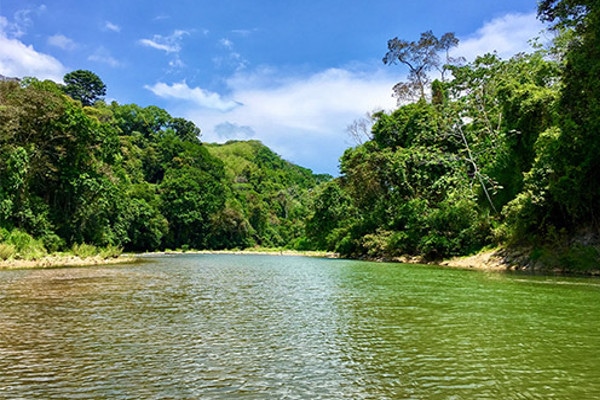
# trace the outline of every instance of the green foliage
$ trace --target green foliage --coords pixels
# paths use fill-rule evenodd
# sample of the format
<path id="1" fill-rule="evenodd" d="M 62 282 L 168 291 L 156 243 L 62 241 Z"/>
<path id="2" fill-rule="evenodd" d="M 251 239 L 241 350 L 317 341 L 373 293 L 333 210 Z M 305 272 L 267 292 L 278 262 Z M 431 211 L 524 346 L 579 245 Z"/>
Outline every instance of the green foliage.
<path id="1" fill-rule="evenodd" d="M 79 243 L 72 246 L 71 251 L 75 256 L 82 258 L 87 258 L 94 257 L 98 256 L 104 259 L 112 258 L 116 258 L 120 256 L 123 252 L 123 248 L 119 246 L 110 245 L 103 247 L 98 247 L 94 245 L 90 244 L 83 243 Z"/>
<path id="2" fill-rule="evenodd" d="M 7 243 L 0 243 L 0 260 L 7 260 L 15 257 L 17 253 L 17 251 L 15 245 Z"/>
<path id="3" fill-rule="evenodd" d="M 66 74 L 63 78 L 65 85 L 64 92 L 72 98 L 81 101 L 83 106 L 90 106 L 103 97 L 106 93 L 106 86 L 96 74 L 87 70 L 77 70 Z"/>
<path id="4" fill-rule="evenodd" d="M 161 198 L 161 212 L 169 222 L 169 231 L 166 244 L 171 247 L 178 247 L 186 245 L 196 249 L 202 249 L 207 248 L 207 240 L 210 229 L 210 221 L 211 215 L 219 211 L 224 205 L 223 189 L 219 181 L 215 181 L 207 172 L 197 169 L 188 168 L 176 170 L 168 170 L 163 181 L 160 186 Z"/>
<path id="5" fill-rule="evenodd" d="M 593 0 L 542 0 L 538 2 L 538 15 L 542 21 L 551 22 L 555 23 L 554 28 L 563 27 L 574 27 L 581 30 L 585 25 L 587 13 L 597 7 L 597 5 Z"/>
<path id="6" fill-rule="evenodd" d="M 479 56 L 473 63 L 460 66 L 446 65 L 454 78 L 448 81 L 434 81 L 430 89 L 432 93 L 431 103 L 422 94 L 417 102 L 403 105 L 391 113 L 377 112 L 372 130 L 372 140 L 346 151 L 341 161 L 340 198 L 345 196 L 354 214 L 337 223 L 307 221 L 307 233 L 321 247 L 341 249 L 345 255 L 389 258 L 404 255 L 419 255 L 434 259 L 471 253 L 497 240 L 516 241 L 522 235 L 531 234 L 544 218 L 554 214 L 557 208 L 548 208 L 546 188 L 552 187 L 552 169 L 548 164 L 555 164 L 557 107 L 559 95 L 559 63 L 549 60 L 544 49 L 530 54 L 520 54 L 505 62 L 494 55 Z M 415 55 L 417 43 L 396 41 L 386 56 L 388 63 L 392 57 Z M 322 198 L 316 197 L 314 216 L 326 215 L 330 205 L 321 210 Z M 434 45 L 429 56 L 434 64 L 439 61 Z M 430 81 L 427 76 L 415 77 L 421 83 Z M 322 220 L 336 221 L 336 217 L 328 216 Z M 427 34 L 421 38 L 424 45 Z"/>
<path id="7" fill-rule="evenodd" d="M 226 240 L 217 247 L 226 248 L 236 247 L 241 248 L 257 245 L 265 247 L 292 247 L 301 242 L 306 243 L 304 225 L 309 212 L 310 192 L 319 182 L 328 181 L 332 177 L 314 175 L 310 170 L 295 165 L 284 160 L 258 141 L 230 141 L 223 145 L 206 145 L 210 153 L 224 162 L 226 179 L 230 186 L 231 199 L 228 206 L 213 223 L 215 236 L 219 231 Z M 213 236 L 212 242 L 216 244 Z"/>
<path id="8" fill-rule="evenodd" d="M 535 156 L 530 171 L 525 175 L 524 189 L 508 206 L 505 213 L 509 230 L 508 237 L 513 241 L 528 241 L 542 248 L 561 247 L 560 254 L 579 253 L 575 247 L 556 246 L 553 232 L 560 231 L 575 237 L 580 229 L 588 229 L 597 233 L 599 222 L 597 211 L 600 206 L 599 172 L 600 164 L 597 155 L 600 150 L 600 140 L 597 134 L 600 124 L 599 112 L 600 108 L 600 69 L 599 54 L 600 10 L 583 1 L 554 1 L 540 3 L 540 12 L 544 18 L 564 26 L 576 25 L 576 31 L 562 33 L 570 40 L 560 40 L 567 49 L 557 52 L 563 54 L 562 64 L 563 68 L 560 96 L 556 107 L 558 111 L 555 124 L 539 135 L 533 148 Z M 554 257 L 562 262 L 571 265 L 575 264 L 567 259 Z M 525 106 L 531 107 L 530 102 L 524 102 Z M 543 102 L 537 108 L 543 108 Z"/>
<path id="9" fill-rule="evenodd" d="M 563 1 L 540 2 L 540 15 L 545 19 L 559 22 L 561 33 L 551 50 L 539 49 L 530 54 L 520 54 L 506 61 L 490 54 L 479 57 L 471 64 L 445 66 L 454 75 L 452 80 L 434 81 L 431 88 L 424 86 L 431 81 L 425 73 L 438 62 L 434 37 L 428 32 L 417 43 L 395 39 L 389 42 L 385 63 L 397 61 L 422 66 L 400 89 L 421 93 L 415 103 L 404 104 L 391 113 L 376 113 L 370 141 L 346 151 L 341 161 L 340 193 L 330 193 L 329 198 L 348 198 L 349 208 L 356 212 L 340 222 L 336 219 L 334 205 L 323 206 L 323 193 L 315 198 L 313 218 L 307 222 L 307 233 L 319 247 L 335 248 L 350 256 L 393 257 L 406 254 L 435 259 L 473 252 L 489 244 L 532 245 L 544 250 L 537 253 L 538 259 L 547 266 L 574 269 L 590 268 L 599 259 L 596 242 L 580 244 L 567 240 L 583 228 L 598 236 L 600 200 L 600 164 L 599 160 L 600 144 L 597 133 L 600 129 L 600 53 L 600 11 L 588 1 Z M 432 92 L 430 103 L 423 94 Z M 576 26 L 574 31 L 565 30 L 565 26 Z M 562 232 L 559 241 L 555 232 Z"/>
<path id="10" fill-rule="evenodd" d="M 118 258 L 122 253 L 124 248 L 117 246 L 110 245 L 103 248 L 99 249 L 98 254 L 101 258 L 105 259 L 114 258 Z"/>
<path id="11" fill-rule="evenodd" d="M 54 233 L 47 233 L 40 238 L 45 248 L 50 253 L 54 253 L 62 250 L 65 248 L 66 244 L 65 240 Z"/>
<path id="12" fill-rule="evenodd" d="M 77 243 L 72 246 L 71 250 L 74 255 L 83 258 L 93 257 L 99 254 L 98 248 L 95 246 L 90 244 L 82 243 Z"/>
<path id="13" fill-rule="evenodd" d="M 28 78 L 21 86 L 13 82 L 0 82 L 0 228 L 19 229 L 41 239 L 48 250 L 58 251 L 78 243 L 88 243 L 97 247 L 120 248 L 136 251 L 152 250 L 166 247 L 213 248 L 247 247 L 257 244 L 285 246 L 304 234 L 302 217 L 306 216 L 307 190 L 319 180 L 310 171 L 287 163 L 259 143 L 238 144 L 252 148 L 247 160 L 248 169 L 235 175 L 248 174 L 250 191 L 230 173 L 238 164 L 226 165 L 199 141 L 200 131 L 192 122 L 170 116 L 166 111 L 154 106 L 120 105 L 94 101 L 93 107 L 84 106 L 63 95 L 57 85 Z M 233 160 L 224 154 L 224 162 Z"/>
<path id="14" fill-rule="evenodd" d="M 323 184 L 319 187 L 313 197 L 312 213 L 306 222 L 306 235 L 309 241 L 303 243 L 303 246 L 316 249 L 335 250 L 337 238 L 331 235 L 337 230 L 352 223 L 353 218 L 356 218 L 356 213 L 352 206 L 352 200 L 348 194 L 341 188 L 338 180 L 334 180 Z"/>
<path id="15" fill-rule="evenodd" d="M 466 254 L 497 242 L 534 246 L 536 260 L 552 266 L 579 269 L 590 267 L 598 259 L 600 192 L 600 60 L 600 12 L 593 2 L 581 0 L 552 0 L 539 2 L 540 18 L 553 22 L 559 35 L 553 47 L 503 60 L 491 53 L 459 66 L 446 52 L 458 42 L 451 33 L 438 38 L 428 31 L 416 42 L 391 39 L 384 62 L 406 64 L 410 70 L 409 80 L 394 87 L 400 99 L 418 99 L 391 112 L 376 112 L 369 140 L 345 152 L 341 159 L 341 177 L 320 176 L 286 161 L 257 141 L 234 141 L 221 145 L 200 143 L 200 128 L 155 106 L 144 107 L 97 101 L 106 91 L 98 76 L 85 70 L 65 75 L 66 88 L 30 77 L 21 83 L 0 81 L 0 258 L 34 257 L 71 247 L 75 252 L 117 256 L 122 250 L 139 251 L 172 248 L 188 249 L 261 247 L 329 250 L 355 257 L 391 258 L 406 255 L 420 255 L 430 259 Z M 595 240 L 568 240 L 583 229 Z M 430 71 L 440 70 L 442 79 L 431 82 Z"/>
<path id="16" fill-rule="evenodd" d="M 8 250 L 9 252 L 11 246 L 14 248 L 15 254 L 11 254 L 16 258 L 25 259 L 38 259 L 48 254 L 41 240 L 36 239 L 27 233 L 17 229 L 15 229 L 6 236 L 4 244 L 9 246 Z"/>
<path id="17" fill-rule="evenodd" d="M 600 180 L 600 162 L 598 155 L 600 148 L 600 139 L 597 134 L 600 127 L 600 11 L 597 6 L 592 6 L 586 2 L 575 2 L 584 6 L 589 6 L 589 11 L 583 20 L 584 26 L 581 31 L 581 42 L 577 45 L 572 46 L 567 54 L 560 102 L 561 116 L 559 122 L 561 133 L 557 140 L 552 157 L 553 172 L 549 180 L 550 201 L 555 203 L 563 210 L 563 214 L 554 222 L 570 229 L 582 224 L 597 226 L 600 222 L 596 212 L 600 206 L 600 188 L 597 184 Z"/>
<path id="18" fill-rule="evenodd" d="M 421 101 L 403 106 L 390 114 L 377 113 L 373 131 L 373 140 L 346 152 L 342 159 L 342 187 L 350 198 L 350 203 L 356 208 L 358 216 L 342 236 L 335 228 L 329 230 L 351 255 L 365 254 L 371 257 L 394 257 L 404 255 L 423 255 L 430 259 L 435 259 L 472 252 L 485 244 L 490 234 L 490 223 L 486 222 L 487 212 L 477 204 L 477 189 L 478 182 L 472 175 L 474 161 L 465 142 L 464 134 L 444 102 L 431 104 Z"/>

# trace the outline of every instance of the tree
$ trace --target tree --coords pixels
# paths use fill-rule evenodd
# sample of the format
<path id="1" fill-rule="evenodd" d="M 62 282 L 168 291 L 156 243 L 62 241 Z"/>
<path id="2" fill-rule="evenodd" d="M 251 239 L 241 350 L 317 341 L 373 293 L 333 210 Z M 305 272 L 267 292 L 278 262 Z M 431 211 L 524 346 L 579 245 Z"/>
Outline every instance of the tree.
<path id="1" fill-rule="evenodd" d="M 313 213 L 306 221 L 306 232 L 307 236 L 316 249 L 335 250 L 336 229 L 343 228 L 351 223 L 354 216 L 350 196 L 339 186 L 339 181 L 333 180 L 320 186 L 314 198 Z"/>
<path id="2" fill-rule="evenodd" d="M 454 79 L 445 85 L 452 101 L 445 109 L 445 114 L 449 122 L 449 134 L 453 135 L 460 144 L 465 161 L 470 165 L 470 175 L 480 183 L 481 199 L 497 212 L 523 189 L 523 177 L 530 169 L 535 159 L 535 144 L 540 133 L 551 127 L 555 121 L 554 111 L 558 90 L 558 67 L 556 63 L 547 59 L 545 51 L 539 50 L 531 54 L 519 54 L 508 60 L 501 60 L 497 55 L 489 54 L 478 57 L 471 63 L 458 67 L 450 67 Z"/>
<path id="3" fill-rule="evenodd" d="M 541 18 L 553 22 L 558 26 L 574 27 L 578 39 L 572 41 L 566 54 L 560 103 L 561 114 L 559 120 L 560 133 L 556 138 L 556 143 L 551 148 L 554 153 L 549 157 L 552 161 L 548 184 L 551 197 L 549 206 L 559 209 L 553 215 L 553 221 L 558 227 L 577 228 L 583 225 L 598 227 L 600 223 L 598 212 L 600 208 L 600 189 L 598 185 L 600 178 L 600 161 L 598 157 L 600 150 L 600 140 L 598 136 L 600 124 L 600 7 L 596 0 L 564 0 L 560 1 L 545 1 L 540 4 L 538 12 Z"/>
<path id="4" fill-rule="evenodd" d="M 191 248 L 202 249 L 207 248 L 211 227 L 211 219 L 214 214 L 220 212 L 225 205 L 223 185 L 206 171 L 191 167 L 186 167 L 179 169 L 169 169 L 165 174 L 165 178 L 160 186 L 160 194 L 162 203 L 161 212 L 168 219 L 169 229 L 166 240 L 167 246 L 178 247 L 186 245 Z"/>
<path id="5" fill-rule="evenodd" d="M 81 101 L 83 106 L 92 106 L 96 101 L 101 99 L 106 93 L 106 87 L 102 80 L 93 72 L 86 70 L 77 70 L 66 74 L 63 78 L 65 85 L 64 92 L 73 99 Z"/>
<path id="6" fill-rule="evenodd" d="M 169 122 L 169 127 L 173 129 L 181 140 L 194 142 L 198 142 L 200 137 L 201 131 L 194 123 L 183 118 L 174 118 Z"/>
<path id="7" fill-rule="evenodd" d="M 394 86 L 394 95 L 398 97 L 399 101 L 404 100 L 425 99 L 428 86 L 430 82 L 429 71 L 435 69 L 439 71 L 443 80 L 446 69 L 444 65 L 458 61 L 449 57 L 449 50 L 458 45 L 458 40 L 453 33 L 446 33 L 439 39 L 430 31 L 422 33 L 419 41 L 411 41 L 395 38 L 388 41 L 388 51 L 382 60 L 386 64 L 394 64 L 399 63 L 403 64 L 409 68 L 409 73 L 407 82 L 400 82 Z M 440 52 L 445 52 L 445 58 L 443 61 L 440 57 Z"/>
<path id="8" fill-rule="evenodd" d="M 365 116 L 355 119 L 346 129 L 349 135 L 357 145 L 361 145 L 368 141 L 372 139 L 371 135 L 371 131 L 374 120 L 374 113 L 366 113 Z"/>
<path id="9" fill-rule="evenodd" d="M 538 2 L 538 16 L 542 21 L 555 23 L 554 28 L 565 27 L 574 27 L 579 28 L 583 27 L 586 15 L 587 15 L 596 2 L 595 0 L 542 0 Z"/>

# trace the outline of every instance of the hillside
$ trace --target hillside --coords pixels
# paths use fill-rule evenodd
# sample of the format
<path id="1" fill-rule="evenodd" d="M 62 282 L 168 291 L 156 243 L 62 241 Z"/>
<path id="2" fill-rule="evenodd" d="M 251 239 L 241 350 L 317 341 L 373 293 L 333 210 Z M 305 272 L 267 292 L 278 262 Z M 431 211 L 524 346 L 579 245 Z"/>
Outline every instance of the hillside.
<path id="1" fill-rule="evenodd" d="M 332 179 L 330 175 L 316 175 L 310 170 L 291 163 L 283 159 L 259 141 L 251 140 L 249 141 L 230 141 L 224 144 L 204 144 L 209 153 L 224 163 L 227 185 L 231 191 L 227 207 L 229 215 L 243 218 L 242 224 L 248 232 L 244 246 L 259 245 L 267 247 L 292 246 L 304 236 L 304 222 L 308 214 L 309 192 L 321 182 Z"/>
<path id="2" fill-rule="evenodd" d="M 232 142 L 222 145 L 210 145 L 200 142 L 201 130 L 190 121 L 172 116 L 165 110 L 155 106 L 141 107 L 135 104 L 106 103 L 98 98 L 87 105 L 65 92 L 67 88 L 52 82 L 28 78 L 22 81 L 0 81 L 0 246 L 0 259 L 31 257 L 37 259 L 48 253 L 72 249 L 82 244 L 132 251 L 150 251 L 170 249 L 231 249 L 257 246 L 272 247 L 293 247 L 302 242 L 304 235 L 304 221 L 309 214 L 310 190 L 331 177 L 315 175 L 309 170 L 287 162 L 258 141 Z M 79 71 L 92 79 L 98 78 L 92 72 Z"/>

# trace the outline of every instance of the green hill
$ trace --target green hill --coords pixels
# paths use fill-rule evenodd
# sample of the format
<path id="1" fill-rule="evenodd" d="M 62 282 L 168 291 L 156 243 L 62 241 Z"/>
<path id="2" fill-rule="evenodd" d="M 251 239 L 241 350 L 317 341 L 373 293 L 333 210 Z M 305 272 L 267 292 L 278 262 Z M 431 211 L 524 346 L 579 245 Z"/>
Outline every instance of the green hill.
<path id="1" fill-rule="evenodd" d="M 0 82 L 0 246 L 0 259 L 29 255 L 37 257 L 49 252 L 66 250 L 84 244 L 121 248 L 127 251 L 141 251 L 165 249 L 221 249 L 242 248 L 259 245 L 266 247 L 296 247 L 303 242 L 305 219 L 309 212 L 309 191 L 319 183 L 332 177 L 315 175 L 309 170 L 287 162 L 258 141 L 232 142 L 222 145 L 208 145 L 200 142 L 200 129 L 189 121 L 169 115 L 165 110 L 155 106 L 141 107 L 135 104 L 106 103 L 98 99 L 88 106 L 64 93 L 66 88 L 51 82 L 29 78 L 21 82 Z"/>
<path id="2" fill-rule="evenodd" d="M 331 179 L 330 175 L 314 175 L 311 170 L 298 166 L 283 159 L 259 141 L 252 140 L 248 141 L 230 141 L 224 144 L 204 144 L 209 153 L 224 163 L 227 186 L 231 192 L 227 195 L 228 200 L 225 212 L 216 223 L 224 223 L 233 218 L 238 220 L 238 231 L 231 238 L 230 246 L 248 246 L 259 245 L 267 247 L 296 246 L 304 235 L 304 222 L 308 214 L 309 192 L 321 182 Z M 245 240 L 240 241 L 243 235 Z"/>

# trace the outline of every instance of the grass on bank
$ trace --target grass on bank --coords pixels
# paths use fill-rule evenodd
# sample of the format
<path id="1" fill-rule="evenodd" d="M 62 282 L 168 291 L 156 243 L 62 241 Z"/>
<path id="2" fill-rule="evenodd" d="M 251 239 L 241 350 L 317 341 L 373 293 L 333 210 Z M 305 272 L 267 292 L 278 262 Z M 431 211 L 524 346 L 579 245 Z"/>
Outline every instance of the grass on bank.
<path id="1" fill-rule="evenodd" d="M 9 231 L 5 229 L 0 229 L 0 261 L 17 260 L 24 260 L 29 261 L 42 259 L 44 257 L 54 255 L 62 257 L 75 256 L 84 259 L 86 258 L 99 257 L 103 259 L 116 258 L 122 254 L 123 250 L 121 247 L 111 245 L 104 247 L 99 247 L 87 244 L 75 244 L 67 251 L 58 251 L 59 246 L 56 245 L 56 241 L 54 237 L 37 239 L 26 233 L 19 230 L 15 230 Z"/>
<path id="2" fill-rule="evenodd" d="M 329 258 L 338 256 L 337 254 L 328 251 L 312 250 L 298 250 L 282 247 L 270 248 L 257 246 L 253 247 L 216 250 L 196 250 L 185 246 L 174 250 L 172 249 L 165 249 L 163 253 L 192 253 L 223 254 L 254 254 L 277 255 L 298 255 L 314 257 L 324 257 Z"/>

